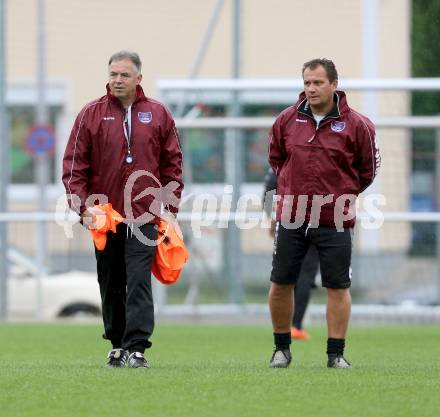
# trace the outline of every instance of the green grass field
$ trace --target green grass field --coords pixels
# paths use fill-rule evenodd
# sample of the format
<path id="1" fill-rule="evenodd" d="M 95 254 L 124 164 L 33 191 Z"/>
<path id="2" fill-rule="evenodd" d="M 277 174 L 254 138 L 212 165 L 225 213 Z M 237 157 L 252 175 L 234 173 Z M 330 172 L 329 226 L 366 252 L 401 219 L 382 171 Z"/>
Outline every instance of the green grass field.
<path id="1" fill-rule="evenodd" d="M 2 324 L 0 328 L 0 417 L 31 416 L 45 417 L 84 416 L 162 416 L 204 416 L 241 416 L 361 417 L 440 416 L 440 329 L 434 326 L 416 327 L 351 327 L 347 344 L 347 356 L 354 366 L 352 370 L 330 370 L 326 368 L 325 342 L 326 337 L 324 328 L 311 328 L 312 340 L 293 344 L 294 361 L 289 369 L 268 369 L 272 346 L 271 329 L 267 326 L 256 326 L 158 324 L 153 340 L 153 347 L 147 355 L 152 365 L 151 370 L 121 369 L 104 369 L 105 356 L 109 347 L 101 337 L 101 326 L 69 324 L 40 325 Z"/>

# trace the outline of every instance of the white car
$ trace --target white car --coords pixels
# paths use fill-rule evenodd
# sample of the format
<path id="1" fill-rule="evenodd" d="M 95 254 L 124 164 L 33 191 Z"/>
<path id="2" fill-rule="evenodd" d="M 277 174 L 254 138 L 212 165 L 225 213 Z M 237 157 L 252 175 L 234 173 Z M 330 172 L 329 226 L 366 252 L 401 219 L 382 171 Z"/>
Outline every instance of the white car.
<path id="1" fill-rule="evenodd" d="M 39 280 L 35 274 L 19 273 L 12 271 L 7 282 L 8 288 L 7 310 L 9 319 L 35 319 L 48 320 L 63 317 L 84 317 L 99 316 L 101 311 L 101 302 L 98 283 L 96 274 L 78 271 L 73 271 L 61 274 L 42 276 Z"/>

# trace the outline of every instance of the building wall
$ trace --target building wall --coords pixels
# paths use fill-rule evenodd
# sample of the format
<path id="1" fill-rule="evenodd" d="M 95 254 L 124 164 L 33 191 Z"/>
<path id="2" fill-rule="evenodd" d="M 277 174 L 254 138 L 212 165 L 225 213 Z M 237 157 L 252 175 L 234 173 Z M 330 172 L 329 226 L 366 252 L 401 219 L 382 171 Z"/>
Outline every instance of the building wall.
<path id="1" fill-rule="evenodd" d="M 185 78 L 189 74 L 215 4 L 216 0 L 165 1 L 129 0 L 124 3 L 113 0 L 80 0 L 72 1 L 46 0 L 47 79 L 49 83 L 62 82 L 66 87 L 66 110 L 60 130 L 60 155 L 74 116 L 85 103 L 104 94 L 107 75 L 107 62 L 110 55 L 119 49 L 129 49 L 139 52 L 143 62 L 143 86 L 148 96 L 158 97 L 155 82 L 161 78 Z M 361 78 L 363 74 L 362 49 L 362 0 L 309 1 L 299 0 L 242 0 L 242 45 L 241 76 L 247 78 L 299 77 L 302 64 L 313 57 L 327 57 L 334 60 L 339 70 L 340 78 Z M 410 33 L 410 0 L 379 0 L 378 5 L 378 77 L 410 77 Z M 14 0 L 7 3 L 7 77 L 10 84 L 36 81 L 36 1 Z M 383 192 L 387 197 L 388 209 L 406 211 L 408 207 L 408 180 L 410 173 L 410 147 L 407 132 L 380 130 L 378 137 L 382 151 L 383 164 L 378 182 L 374 191 Z M 231 75 L 232 39 L 232 1 L 228 0 L 225 4 L 201 69 L 200 78 L 226 78 Z M 406 115 L 410 109 L 407 93 L 378 93 L 378 111 L 381 116 Z M 379 241 L 386 247 L 406 248 L 409 241 L 409 227 L 389 225 L 379 235 Z M 357 110 L 364 111 L 364 94 L 349 94 L 349 101 Z M 389 241 L 388 236 L 393 236 L 393 243 Z"/>
<path id="2" fill-rule="evenodd" d="M 137 51 L 143 60 L 144 87 L 151 95 L 156 95 L 155 81 L 160 78 L 180 78 L 188 76 L 215 4 L 217 0 L 202 0 L 154 2 L 150 0 L 130 0 L 123 4 L 116 0 L 73 1 L 46 0 L 47 81 L 64 80 L 73 90 L 71 109 L 77 113 L 84 103 L 104 93 L 108 58 L 113 52 L 125 48 Z M 332 58 L 338 66 L 341 78 L 358 78 L 362 76 L 361 24 L 362 0 L 347 0 L 308 2 L 301 0 L 242 0 L 242 77 L 299 77 L 303 62 L 318 56 Z M 378 44 L 379 60 L 379 77 L 405 77 L 409 75 L 409 0 L 379 0 Z M 16 0 L 7 3 L 7 72 L 9 82 L 35 80 L 36 67 L 36 1 Z M 231 73 L 232 0 L 225 3 L 201 70 L 200 77 L 229 77 Z"/>

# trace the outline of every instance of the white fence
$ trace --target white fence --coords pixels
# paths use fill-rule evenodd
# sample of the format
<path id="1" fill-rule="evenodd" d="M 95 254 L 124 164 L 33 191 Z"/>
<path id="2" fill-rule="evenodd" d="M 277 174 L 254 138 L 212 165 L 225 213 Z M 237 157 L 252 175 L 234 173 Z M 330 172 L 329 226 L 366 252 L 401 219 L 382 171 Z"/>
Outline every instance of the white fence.
<path id="1" fill-rule="evenodd" d="M 223 259 L 219 259 L 216 280 L 224 281 L 227 288 L 225 299 L 219 304 L 217 299 L 209 303 L 199 295 L 203 286 L 203 276 L 210 273 L 209 268 L 202 265 L 212 263 L 213 254 L 207 254 L 206 243 L 194 241 L 192 263 L 201 265 L 200 277 L 196 278 L 190 265 L 187 274 L 183 276 L 180 298 L 173 295 L 175 288 L 155 287 L 158 314 L 171 317 L 182 316 L 200 319 L 204 317 L 226 317 L 231 314 L 243 317 L 267 319 L 267 308 L 264 303 L 255 303 L 248 300 L 233 304 L 227 294 L 238 288 L 232 281 L 233 277 L 223 274 Z M 295 91 L 300 91 L 302 87 L 302 80 L 160 80 L 158 85 L 162 98 L 171 104 L 196 103 L 213 97 L 227 104 L 235 98 L 256 102 L 262 98 L 267 102 L 273 102 L 278 97 L 291 97 L 294 101 Z M 416 270 L 422 263 L 426 277 L 414 275 L 415 285 L 408 290 L 415 290 L 423 285 L 440 300 L 440 252 L 438 239 L 437 246 L 434 250 L 438 255 L 429 259 L 408 263 L 405 254 L 396 255 L 394 260 L 377 260 L 382 254 L 381 249 L 372 257 L 366 257 L 358 267 L 362 273 L 366 268 L 373 269 L 376 262 L 383 271 L 362 281 L 363 289 L 368 285 L 377 286 L 380 290 L 383 277 L 389 270 L 390 280 L 401 280 L 403 275 L 410 275 L 409 268 Z M 404 299 L 401 305 L 379 305 L 380 299 L 376 297 L 375 305 L 366 306 L 355 301 L 353 310 L 354 320 L 357 316 L 360 322 L 372 319 L 376 322 L 397 320 L 399 322 L 411 321 L 411 317 L 419 322 L 440 321 L 439 306 L 421 306 Z M 177 126 L 183 134 L 190 129 L 215 129 L 219 130 L 268 129 L 274 121 L 274 117 L 194 117 L 194 112 L 189 112 L 188 116 L 175 119 Z M 440 91 L 440 79 L 386 80 L 372 80 L 341 80 L 340 85 L 342 89 L 369 94 L 381 91 Z M 428 128 L 440 130 L 440 117 L 430 116 L 420 116 L 414 117 L 403 114 L 396 116 L 382 116 L 376 108 L 376 115 L 371 117 L 379 130 L 396 129 Z M 216 222 L 232 224 L 236 220 L 262 219 L 260 212 L 237 213 L 233 212 L 226 214 L 219 211 L 203 212 L 184 211 L 179 214 L 180 221 L 190 230 L 191 222 L 205 221 L 209 220 L 214 231 Z M 410 223 L 435 223 L 437 230 L 440 226 L 440 211 L 420 212 L 396 209 L 383 212 L 384 224 L 408 229 Z M 21 223 L 59 223 L 65 221 L 70 224 L 76 222 L 75 214 L 67 217 L 63 214 L 31 212 L 33 213 L 0 213 L 0 222 L 5 222 L 9 225 Z M 325 316 L 322 305 L 312 305 L 309 311 L 309 320 L 321 320 Z M 211 241 L 220 248 L 223 244 L 217 229 L 216 239 L 220 242 Z M 270 245 L 264 258 L 270 268 Z M 258 254 L 248 262 L 253 262 L 259 257 Z M 239 240 L 245 239 L 236 232 Z M 428 285 L 425 277 L 431 278 Z M 60 226 L 59 231 L 61 237 L 63 232 Z M 190 190 L 195 188 L 189 183 Z M 360 213 L 360 218 L 366 214 Z"/>

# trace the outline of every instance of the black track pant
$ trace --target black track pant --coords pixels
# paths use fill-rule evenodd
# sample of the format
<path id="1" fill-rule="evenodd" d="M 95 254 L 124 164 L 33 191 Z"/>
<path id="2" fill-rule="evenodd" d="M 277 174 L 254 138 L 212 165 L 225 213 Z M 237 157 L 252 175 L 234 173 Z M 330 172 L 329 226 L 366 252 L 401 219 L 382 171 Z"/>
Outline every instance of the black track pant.
<path id="1" fill-rule="evenodd" d="M 127 350 L 144 352 L 145 349 L 151 346 L 150 338 L 154 328 L 154 309 L 151 282 L 151 267 L 156 247 L 146 245 L 137 239 L 130 229 L 124 224 L 118 224 L 116 233 L 108 233 L 106 248 L 102 251 L 95 250 L 97 264 L 98 280 L 100 287 L 104 327 L 104 338 L 111 341 L 113 348 L 123 348 Z M 152 224 L 140 225 L 140 230 L 148 239 L 156 241 L 157 236 L 157 228 Z"/>

